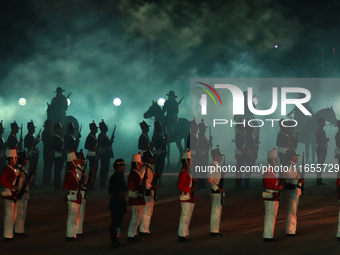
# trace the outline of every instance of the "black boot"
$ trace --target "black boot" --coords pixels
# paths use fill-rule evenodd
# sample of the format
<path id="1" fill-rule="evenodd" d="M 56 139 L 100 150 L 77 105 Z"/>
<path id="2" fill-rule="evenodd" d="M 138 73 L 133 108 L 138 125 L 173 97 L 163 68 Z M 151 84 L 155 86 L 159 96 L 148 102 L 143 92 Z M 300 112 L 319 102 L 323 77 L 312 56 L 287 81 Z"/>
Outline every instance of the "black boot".
<path id="1" fill-rule="evenodd" d="M 114 248 L 123 248 L 127 246 L 125 245 L 121 243 L 120 243 L 119 239 L 120 233 L 120 228 L 116 228 L 112 227 L 111 230 L 111 247 Z"/>

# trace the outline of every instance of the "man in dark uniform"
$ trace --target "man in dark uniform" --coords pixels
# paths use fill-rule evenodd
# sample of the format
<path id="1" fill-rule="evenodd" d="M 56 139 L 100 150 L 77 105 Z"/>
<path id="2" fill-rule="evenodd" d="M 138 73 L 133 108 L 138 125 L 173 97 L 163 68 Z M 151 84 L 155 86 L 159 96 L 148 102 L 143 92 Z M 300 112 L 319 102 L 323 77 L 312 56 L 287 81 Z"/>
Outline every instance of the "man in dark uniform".
<path id="1" fill-rule="evenodd" d="M 87 160 L 88 158 L 90 168 L 89 173 L 89 187 L 94 187 L 95 180 L 97 172 L 98 159 L 97 156 L 98 144 L 98 140 L 96 136 L 97 131 L 98 133 L 98 128 L 95 122 L 93 120 L 93 122 L 89 124 L 90 129 L 91 131 L 89 135 L 87 137 L 85 143 L 85 147 L 88 151 L 87 156 Z"/>
<path id="2" fill-rule="evenodd" d="M 37 169 L 39 157 L 39 153 L 37 145 L 40 141 L 40 133 L 36 139 L 34 135 L 35 129 L 35 127 L 33 121 L 27 123 L 28 134 L 25 136 L 24 143 L 24 147 L 27 148 L 27 154 L 29 162 L 29 172 L 30 176 L 33 172 L 35 174 Z M 30 182 L 31 188 L 35 187 L 34 182 L 35 182 L 35 178 Z"/>
<path id="3" fill-rule="evenodd" d="M 11 132 L 7 140 L 7 145 L 8 149 L 15 149 L 16 147 L 17 152 L 23 151 L 22 150 L 22 143 L 23 141 L 21 137 L 20 141 L 18 140 L 16 135 L 18 134 L 19 130 L 18 124 L 17 124 L 15 120 L 12 124 L 11 122 Z"/>
<path id="4" fill-rule="evenodd" d="M 198 156 L 196 161 L 195 164 L 199 166 L 209 166 L 209 150 L 212 146 L 212 138 L 210 135 L 208 140 L 205 135 L 207 127 L 203 119 L 200 121 L 202 122 L 198 124 L 199 131 L 198 136 L 198 146 L 197 150 L 198 152 Z M 205 183 L 205 178 L 198 178 L 197 182 L 197 186 L 198 190 L 202 189 L 206 186 Z"/>
<path id="5" fill-rule="evenodd" d="M 316 137 L 316 143 L 318 144 L 316 149 L 318 164 L 324 164 L 327 154 L 327 144 L 329 140 L 330 139 L 326 137 L 326 134 L 323 128 L 325 127 L 325 119 L 323 118 L 319 118 L 317 122 L 319 126 L 315 133 Z M 327 183 L 324 183 L 322 180 L 322 174 L 321 172 L 317 172 L 317 185 L 321 186 L 323 185 L 327 185 Z"/>
<path id="6" fill-rule="evenodd" d="M 154 133 L 153 140 L 152 144 L 154 145 L 154 149 L 153 153 L 155 158 L 155 162 L 154 166 L 156 175 L 158 177 L 159 181 L 159 186 L 161 186 L 161 178 L 164 168 L 166 153 L 167 139 L 166 135 L 164 136 L 163 137 L 162 130 L 162 126 L 159 120 L 156 120 L 154 126 Z"/>
<path id="7" fill-rule="evenodd" d="M 142 154 L 149 149 L 150 145 L 150 139 L 148 135 L 149 129 L 150 126 L 144 121 L 140 123 L 139 122 L 142 132 L 142 133 L 139 138 L 138 145 L 138 149 L 142 151 Z"/>
<path id="8" fill-rule="evenodd" d="M 287 158 L 286 153 L 291 147 L 292 149 L 291 136 L 290 138 L 288 127 L 283 126 L 281 123 L 283 120 L 282 118 L 279 122 L 280 127 L 280 131 L 277 136 L 276 145 L 277 147 L 278 145 L 278 156 L 280 160 L 280 165 L 287 165 Z"/>
<path id="9" fill-rule="evenodd" d="M 66 155 L 72 151 L 78 152 L 77 151 L 79 144 L 79 140 L 81 137 L 81 135 L 79 133 L 77 139 L 73 136 L 75 129 L 74 130 L 74 125 L 71 121 L 67 126 L 67 134 L 64 139 L 65 149 L 65 153 Z"/>
<path id="10" fill-rule="evenodd" d="M 0 176 L 2 171 L 2 170 L 7 164 L 6 158 L 6 154 L 7 144 L 6 144 L 4 139 L 2 135 L 3 135 L 4 131 L 3 123 L 1 119 L 0 126 Z"/>
<path id="11" fill-rule="evenodd" d="M 103 119 L 99 124 L 99 129 L 100 127 L 101 132 L 98 137 L 98 157 L 100 161 L 101 166 L 100 173 L 100 188 L 102 189 L 107 188 L 107 184 L 106 186 L 108 175 L 110 162 L 110 158 L 113 158 L 112 145 L 112 144 L 114 140 L 114 135 L 111 140 L 107 135 L 108 128 Z"/>
<path id="12" fill-rule="evenodd" d="M 61 137 L 62 131 L 62 126 L 59 122 L 54 124 L 55 133 L 52 138 L 52 148 L 54 151 L 54 189 L 56 190 L 60 190 L 61 188 L 61 174 L 64 162 L 64 156 L 63 158 L 64 148 L 64 141 Z"/>
<path id="13" fill-rule="evenodd" d="M 247 166 L 255 166 L 255 163 L 257 158 L 259 137 L 257 135 L 256 139 L 253 134 L 253 126 L 249 125 L 246 126 L 246 131 L 245 135 L 246 143 L 245 147 L 246 153 L 246 162 Z M 251 188 L 254 186 L 250 185 L 251 171 L 245 173 L 245 188 Z"/>
<path id="14" fill-rule="evenodd" d="M 42 133 L 42 139 L 44 148 L 43 149 L 44 168 L 43 171 L 43 185 L 46 186 L 50 185 L 51 177 L 52 175 L 54 152 L 52 148 L 52 138 L 54 134 L 53 127 L 53 122 L 50 120 L 46 120 L 44 124 L 44 130 Z"/>
<path id="15" fill-rule="evenodd" d="M 112 219 L 111 228 L 111 246 L 114 248 L 121 248 L 126 246 L 121 244 L 119 239 L 120 235 L 120 228 L 123 221 L 124 215 L 127 209 L 127 204 L 126 200 L 127 196 L 127 190 L 126 183 L 124 179 L 125 166 L 126 166 L 123 159 L 117 159 L 114 163 L 113 167 L 115 172 L 111 177 L 109 183 L 109 187 L 108 192 L 111 196 L 109 208 L 111 212 L 111 221 Z"/>
<path id="16" fill-rule="evenodd" d="M 237 164 L 236 169 L 237 169 L 235 182 L 236 186 L 236 189 L 243 189 L 242 186 L 242 176 L 241 167 L 245 165 L 246 159 L 246 149 L 245 151 L 246 139 L 244 133 L 245 127 L 241 124 L 237 124 L 237 128 L 238 132 L 236 133 L 235 140 L 236 149 L 235 150 L 235 158 L 237 162 Z"/>
<path id="17" fill-rule="evenodd" d="M 196 120 L 195 118 L 191 121 L 190 122 L 190 130 L 189 139 L 189 143 L 187 146 L 188 149 L 190 149 L 191 155 L 191 156 L 194 162 L 196 160 L 196 156 L 198 148 L 199 140 L 197 133 L 198 129 L 198 125 Z"/>
<path id="18" fill-rule="evenodd" d="M 49 109 L 53 114 L 53 119 L 56 120 L 64 120 L 66 115 L 66 112 L 68 108 L 67 98 L 62 94 L 65 90 L 64 91 L 61 87 L 57 87 L 56 91 L 53 91 L 57 93 L 55 97 L 53 98 L 49 107 Z"/>

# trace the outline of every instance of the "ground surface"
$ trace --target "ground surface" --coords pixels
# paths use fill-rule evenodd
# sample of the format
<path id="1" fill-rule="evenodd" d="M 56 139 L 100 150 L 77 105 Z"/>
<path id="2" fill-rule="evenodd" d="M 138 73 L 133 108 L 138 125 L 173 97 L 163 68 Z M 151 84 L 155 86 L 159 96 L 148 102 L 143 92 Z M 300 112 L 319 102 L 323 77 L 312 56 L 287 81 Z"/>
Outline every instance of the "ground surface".
<path id="1" fill-rule="evenodd" d="M 109 230 L 110 220 L 110 213 L 108 209 L 109 196 L 106 190 L 89 191 L 84 227 L 85 234 L 82 239 L 71 243 L 65 241 L 67 210 L 67 204 L 63 201 L 66 191 L 55 191 L 50 187 L 31 190 L 26 227 L 27 236 L 11 243 L 0 241 L 1 254 L 108 254 L 244 254 L 336 254 L 340 249 L 340 243 L 336 242 L 336 235 L 339 209 L 337 194 L 335 190 L 335 180 L 325 180 L 330 185 L 319 187 L 315 185 L 315 180 L 307 180 L 305 191 L 306 195 L 300 197 L 300 203 L 298 213 L 298 232 L 301 236 L 292 238 L 285 236 L 285 228 L 286 202 L 284 194 L 280 204 L 275 232 L 275 238 L 280 239 L 279 243 L 264 243 L 262 238 L 264 211 L 264 204 L 261 197 L 262 187 L 262 179 L 251 180 L 255 188 L 241 192 L 234 190 L 233 180 L 226 180 L 226 197 L 221 222 L 221 231 L 226 236 L 219 238 L 209 238 L 209 232 L 210 202 L 209 189 L 202 190 L 197 192 L 198 201 L 195 207 L 190 228 L 191 243 L 177 243 L 177 233 L 180 211 L 180 205 L 178 199 L 178 192 L 176 188 L 177 174 L 164 175 L 164 181 L 167 187 L 159 190 L 158 195 L 158 200 L 155 205 L 151 229 L 155 236 L 144 240 L 140 243 L 129 243 L 127 249 L 113 250 L 110 246 Z M 129 207 L 122 227 L 121 240 L 126 243 L 127 229 L 131 216 L 131 208 Z M 3 200 L 0 200 L 0 219 L 3 219 Z M 3 221 L 0 220 L 0 232 L 3 233 Z"/>

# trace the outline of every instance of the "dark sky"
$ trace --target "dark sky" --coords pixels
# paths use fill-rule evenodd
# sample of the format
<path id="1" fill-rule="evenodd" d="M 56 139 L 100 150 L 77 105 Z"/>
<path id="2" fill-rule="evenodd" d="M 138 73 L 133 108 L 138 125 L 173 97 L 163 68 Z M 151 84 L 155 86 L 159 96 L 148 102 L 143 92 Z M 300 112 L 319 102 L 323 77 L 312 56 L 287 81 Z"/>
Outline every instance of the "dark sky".
<path id="1" fill-rule="evenodd" d="M 40 0 L 23 1 L 18 0 L 0 0 L 0 115 L 7 127 L 15 119 L 24 123 L 32 118 L 41 126 L 46 116 L 46 102 L 50 102 L 56 87 L 61 86 L 72 101 L 68 114 L 73 115 L 85 126 L 94 119 L 98 122 L 103 118 L 112 126 L 120 124 L 121 129 L 132 131 L 127 136 L 130 141 L 130 151 L 136 148 L 139 131 L 138 122 L 142 121 L 142 115 L 151 104 L 151 100 L 156 100 L 172 90 L 180 97 L 186 97 L 180 107 L 180 117 L 189 118 L 189 77 L 339 77 L 338 70 L 340 49 L 339 40 L 339 2 L 262 0 L 258 1 L 242 0 L 189 1 L 185 0 L 159 1 L 65 0 L 52 1 Z M 121 107 L 114 107 L 111 100 L 118 95 L 123 102 Z M 20 97 L 27 98 L 27 105 L 23 107 L 17 104 Z"/>

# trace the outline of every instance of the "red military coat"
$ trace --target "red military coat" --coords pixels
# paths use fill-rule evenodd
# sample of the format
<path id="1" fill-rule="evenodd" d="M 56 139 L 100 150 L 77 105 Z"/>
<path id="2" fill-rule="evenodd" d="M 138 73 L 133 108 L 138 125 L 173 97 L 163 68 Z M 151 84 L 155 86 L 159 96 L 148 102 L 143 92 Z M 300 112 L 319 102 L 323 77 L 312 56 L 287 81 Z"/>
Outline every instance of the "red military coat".
<path id="1" fill-rule="evenodd" d="M 273 196 L 273 198 L 264 198 L 264 200 L 273 201 L 279 201 L 279 193 L 280 195 L 279 188 L 280 183 L 281 185 L 281 180 L 278 179 L 277 175 L 273 172 L 265 172 L 263 175 L 263 185 L 266 190 L 276 191 L 278 192 L 272 192 Z"/>
<path id="2" fill-rule="evenodd" d="M 180 172 L 177 185 L 178 189 L 181 191 L 180 196 L 180 202 L 190 202 L 195 203 L 197 200 L 196 195 L 193 193 L 195 192 L 190 192 L 190 190 L 192 186 L 193 180 L 191 177 L 190 172 L 188 167 L 183 167 Z M 190 199 L 188 196 L 188 199 L 183 199 L 184 195 L 190 195 Z"/>
<path id="3" fill-rule="evenodd" d="M 132 205 L 146 205 L 146 203 L 143 195 L 144 189 L 141 185 L 142 181 L 142 179 L 138 171 L 139 170 L 133 169 L 129 175 L 128 180 L 128 184 L 129 198 L 128 203 Z"/>

